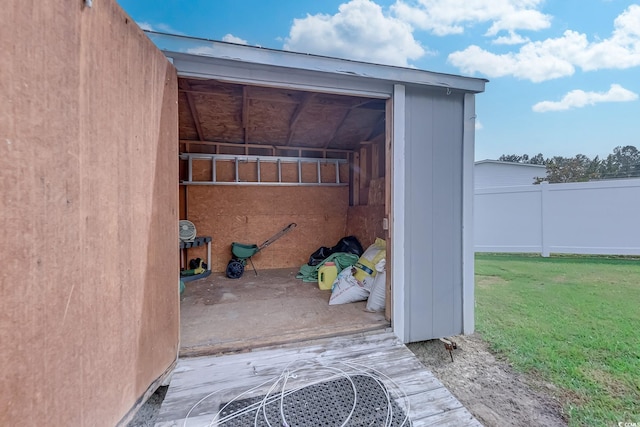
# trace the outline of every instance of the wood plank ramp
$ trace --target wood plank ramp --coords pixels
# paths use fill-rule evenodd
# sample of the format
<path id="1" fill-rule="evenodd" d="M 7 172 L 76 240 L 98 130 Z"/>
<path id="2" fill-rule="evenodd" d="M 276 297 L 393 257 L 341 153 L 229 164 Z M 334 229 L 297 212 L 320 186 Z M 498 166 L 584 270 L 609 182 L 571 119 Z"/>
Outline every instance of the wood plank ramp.
<path id="1" fill-rule="evenodd" d="M 246 353 L 180 359 L 174 373 L 166 396 L 160 410 L 156 427 L 186 427 L 219 425 L 212 422 L 221 405 L 239 396 L 243 399 L 267 394 L 277 378 L 286 370 L 299 370 L 300 378 L 288 380 L 288 387 L 296 387 L 296 381 L 309 381 L 329 377 L 332 369 L 343 369 L 347 366 L 366 367 L 367 371 L 375 373 L 390 391 L 398 406 L 407 413 L 412 426 L 482 426 L 467 410 L 421 363 L 389 330 L 363 333 L 254 350 Z"/>

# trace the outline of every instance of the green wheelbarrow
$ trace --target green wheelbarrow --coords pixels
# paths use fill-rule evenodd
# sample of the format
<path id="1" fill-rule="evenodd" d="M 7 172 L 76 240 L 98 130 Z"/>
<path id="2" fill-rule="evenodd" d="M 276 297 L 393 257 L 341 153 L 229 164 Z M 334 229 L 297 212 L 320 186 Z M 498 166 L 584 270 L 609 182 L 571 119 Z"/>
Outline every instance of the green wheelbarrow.
<path id="1" fill-rule="evenodd" d="M 245 244 L 236 242 L 232 242 L 231 246 L 232 258 L 227 265 L 226 272 L 227 277 L 234 279 L 240 278 L 242 276 L 248 259 L 251 264 L 256 276 L 258 275 L 252 260 L 252 257 L 295 228 L 298 224 L 292 223 L 268 239 L 260 245 L 254 244 Z"/>

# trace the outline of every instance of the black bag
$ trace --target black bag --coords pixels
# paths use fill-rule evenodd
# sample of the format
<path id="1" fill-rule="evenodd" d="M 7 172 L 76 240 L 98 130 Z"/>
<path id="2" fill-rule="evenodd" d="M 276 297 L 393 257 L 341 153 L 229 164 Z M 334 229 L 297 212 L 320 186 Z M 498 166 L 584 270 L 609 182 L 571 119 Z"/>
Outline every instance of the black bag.
<path id="1" fill-rule="evenodd" d="M 319 248 L 310 256 L 308 265 L 315 266 L 319 264 L 332 254 L 340 252 L 351 253 L 361 256 L 364 251 L 361 244 L 355 236 L 348 236 L 340 239 L 340 241 L 334 246 L 330 248 L 324 246 Z"/>
<path id="2" fill-rule="evenodd" d="M 313 266 L 315 266 L 319 264 L 333 253 L 331 249 L 332 248 L 324 247 L 324 246 L 319 248 L 312 254 L 311 255 L 309 259 L 308 265 Z"/>
<path id="3" fill-rule="evenodd" d="M 344 237 L 332 248 L 334 253 L 339 252 L 352 253 L 361 256 L 364 252 L 363 248 L 361 244 L 355 236 L 348 236 Z"/>

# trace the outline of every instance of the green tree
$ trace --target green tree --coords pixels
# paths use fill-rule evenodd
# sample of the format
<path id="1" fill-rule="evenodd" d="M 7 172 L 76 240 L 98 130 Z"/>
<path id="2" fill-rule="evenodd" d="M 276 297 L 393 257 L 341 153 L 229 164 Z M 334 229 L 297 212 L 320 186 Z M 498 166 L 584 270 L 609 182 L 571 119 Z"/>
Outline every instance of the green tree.
<path id="1" fill-rule="evenodd" d="M 519 163 L 527 163 L 527 162 L 529 158 L 527 154 L 521 155 L 514 154 L 511 154 L 507 155 L 501 155 L 498 159 L 498 161 L 506 162 Z"/>
<path id="2" fill-rule="evenodd" d="M 543 153 L 538 153 L 538 154 L 530 158 L 529 157 L 528 164 L 544 165 L 548 162 L 547 161 L 542 154 Z"/>
<path id="3" fill-rule="evenodd" d="M 640 177 L 640 151 L 634 146 L 616 146 L 612 152 L 603 161 L 597 156 L 593 159 L 581 154 L 571 157 L 556 156 L 545 159 L 541 152 L 534 156 L 512 154 L 499 156 L 498 161 L 533 164 L 546 165 L 546 177 L 535 177 L 536 184 L 545 181 L 552 183 L 579 182 L 602 179 Z"/>
<path id="4" fill-rule="evenodd" d="M 531 164 L 544 165 L 548 161 L 544 157 L 542 153 L 539 153 L 531 158 L 528 154 L 519 155 L 515 154 L 501 155 L 498 159 L 498 161 L 517 163 Z"/>
<path id="5" fill-rule="evenodd" d="M 602 178 L 619 178 L 640 177 L 640 151 L 634 146 L 629 145 L 627 146 L 618 146 L 614 148 L 613 153 L 608 155 L 605 161 L 602 162 L 599 171 Z"/>
<path id="6" fill-rule="evenodd" d="M 600 178 L 600 161 L 597 155 L 592 161 L 588 156 L 578 153 L 575 157 L 567 158 L 560 156 L 556 156 L 548 160 L 546 165 L 547 171 L 547 177 L 537 182 L 546 181 L 553 183 L 582 182 Z"/>

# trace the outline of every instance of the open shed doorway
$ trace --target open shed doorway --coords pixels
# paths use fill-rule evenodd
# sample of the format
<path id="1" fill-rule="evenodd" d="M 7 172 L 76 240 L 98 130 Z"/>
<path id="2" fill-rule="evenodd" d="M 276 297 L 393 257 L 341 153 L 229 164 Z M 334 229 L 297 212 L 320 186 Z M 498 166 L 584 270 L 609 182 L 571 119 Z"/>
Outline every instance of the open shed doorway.
<path id="1" fill-rule="evenodd" d="M 244 350 L 254 347 L 389 327 L 390 303 L 385 312 L 372 313 L 365 311 L 366 302 L 329 306 L 330 291 L 321 291 L 317 285 L 295 278 L 298 270 L 320 246 L 333 246 L 344 236 L 355 235 L 365 249 L 379 237 L 389 241 L 387 227 L 390 208 L 389 164 L 390 136 L 387 99 L 274 87 L 268 87 L 180 77 L 179 82 L 180 218 L 194 222 L 199 236 L 212 236 L 210 261 L 204 248 L 189 249 L 184 260 L 200 257 L 209 261 L 212 275 L 189 283 L 181 297 L 181 355 L 192 355 Z M 249 263 L 240 279 L 226 278 L 225 269 L 230 259 L 232 241 L 258 245 L 290 223 L 297 223 L 295 229 L 253 257 L 258 276 Z M 387 303 L 391 291 L 387 285 Z"/>

